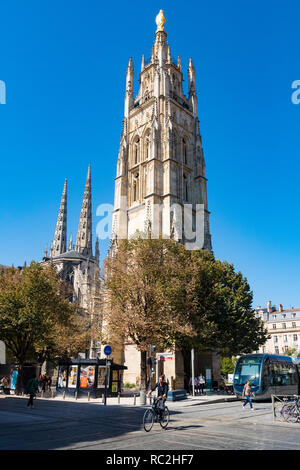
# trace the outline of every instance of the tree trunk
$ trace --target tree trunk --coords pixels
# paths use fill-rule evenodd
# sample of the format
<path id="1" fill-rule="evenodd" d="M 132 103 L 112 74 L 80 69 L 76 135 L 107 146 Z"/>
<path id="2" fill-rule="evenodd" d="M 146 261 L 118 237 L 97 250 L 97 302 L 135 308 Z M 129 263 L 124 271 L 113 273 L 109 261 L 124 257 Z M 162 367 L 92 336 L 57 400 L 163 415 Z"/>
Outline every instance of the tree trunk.
<path id="1" fill-rule="evenodd" d="M 18 366 L 18 373 L 16 387 L 15 391 L 16 395 L 21 395 L 21 394 L 23 390 L 23 365 L 21 362 Z"/>
<path id="2" fill-rule="evenodd" d="M 189 349 L 183 349 L 181 350 L 182 354 L 184 363 L 184 371 L 185 375 L 189 378 L 191 377 L 191 350 Z"/>
<path id="3" fill-rule="evenodd" d="M 141 380 L 140 389 L 142 390 L 146 390 L 147 380 L 147 361 L 146 363 L 147 356 L 147 352 L 145 351 L 141 351 Z"/>

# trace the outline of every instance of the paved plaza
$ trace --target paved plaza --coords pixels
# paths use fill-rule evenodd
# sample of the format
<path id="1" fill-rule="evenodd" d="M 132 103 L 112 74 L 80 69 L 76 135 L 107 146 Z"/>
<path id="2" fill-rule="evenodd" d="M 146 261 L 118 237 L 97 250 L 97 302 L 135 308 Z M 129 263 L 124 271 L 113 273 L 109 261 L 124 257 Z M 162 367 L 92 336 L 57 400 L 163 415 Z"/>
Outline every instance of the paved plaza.
<path id="1" fill-rule="evenodd" d="M 39 450 L 69 449 L 90 450 L 102 449 L 109 450 L 227 450 L 300 449 L 300 424 L 273 422 L 271 403 L 257 403 L 253 412 L 249 408 L 243 409 L 240 401 L 217 402 L 222 398 L 217 396 L 204 399 L 191 399 L 180 402 L 167 402 L 172 416 L 168 428 L 164 430 L 156 423 L 150 433 L 143 431 L 142 420 L 145 407 L 128 403 L 103 405 L 100 400 L 94 401 L 51 399 L 37 399 L 33 410 L 26 408 L 27 398 L 10 396 L 0 397 L 0 449 Z"/>

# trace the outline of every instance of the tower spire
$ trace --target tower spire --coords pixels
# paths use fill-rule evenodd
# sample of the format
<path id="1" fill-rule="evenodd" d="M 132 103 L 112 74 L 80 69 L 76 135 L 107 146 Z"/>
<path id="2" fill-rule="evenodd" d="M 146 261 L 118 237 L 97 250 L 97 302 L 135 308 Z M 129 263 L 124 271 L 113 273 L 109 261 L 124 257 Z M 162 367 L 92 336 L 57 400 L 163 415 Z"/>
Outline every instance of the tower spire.
<path id="1" fill-rule="evenodd" d="M 92 226 L 91 203 L 91 167 L 89 164 L 86 182 L 84 191 L 82 204 L 78 228 L 76 241 L 75 250 L 84 255 L 88 256 L 92 256 Z"/>
<path id="2" fill-rule="evenodd" d="M 55 232 L 53 240 L 51 247 L 51 256 L 54 257 L 66 252 L 66 244 L 67 222 L 67 178 L 65 181 L 62 195 L 57 220 Z"/>
<path id="3" fill-rule="evenodd" d="M 134 71 L 132 59 L 130 56 L 127 68 L 126 77 L 126 87 L 125 98 L 124 115 L 126 119 L 129 115 L 129 111 L 133 105 L 133 89 Z"/>

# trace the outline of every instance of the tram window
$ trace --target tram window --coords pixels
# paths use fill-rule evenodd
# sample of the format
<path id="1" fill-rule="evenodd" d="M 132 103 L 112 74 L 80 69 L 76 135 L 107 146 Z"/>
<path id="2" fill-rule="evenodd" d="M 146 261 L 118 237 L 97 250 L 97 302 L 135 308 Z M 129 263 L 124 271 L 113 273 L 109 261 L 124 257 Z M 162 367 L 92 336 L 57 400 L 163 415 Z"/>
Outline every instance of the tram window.
<path id="1" fill-rule="evenodd" d="M 297 382 L 296 371 L 293 365 L 293 364 L 286 363 L 282 362 L 283 363 L 277 362 L 279 363 L 273 363 L 271 367 L 271 385 L 278 386 L 295 385 Z"/>

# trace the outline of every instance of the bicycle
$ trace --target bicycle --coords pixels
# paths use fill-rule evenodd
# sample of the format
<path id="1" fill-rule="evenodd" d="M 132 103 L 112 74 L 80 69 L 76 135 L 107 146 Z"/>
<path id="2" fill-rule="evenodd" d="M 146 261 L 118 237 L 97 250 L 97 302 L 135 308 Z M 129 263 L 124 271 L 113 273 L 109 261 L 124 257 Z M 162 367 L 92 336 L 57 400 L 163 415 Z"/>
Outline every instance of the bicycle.
<path id="1" fill-rule="evenodd" d="M 282 408 L 281 409 L 281 416 L 283 417 L 284 421 L 295 423 L 300 419 L 300 399 L 297 399 L 297 400 L 284 404 Z"/>
<path id="2" fill-rule="evenodd" d="M 166 429 L 168 425 L 169 421 L 170 414 L 168 409 L 166 405 L 163 411 L 162 418 L 160 418 L 160 415 L 158 410 L 156 406 L 158 401 L 159 400 L 155 400 L 153 403 L 151 408 L 146 410 L 143 417 L 143 425 L 146 432 L 148 432 L 152 429 L 154 422 L 159 422 L 161 427 L 164 429 Z"/>

